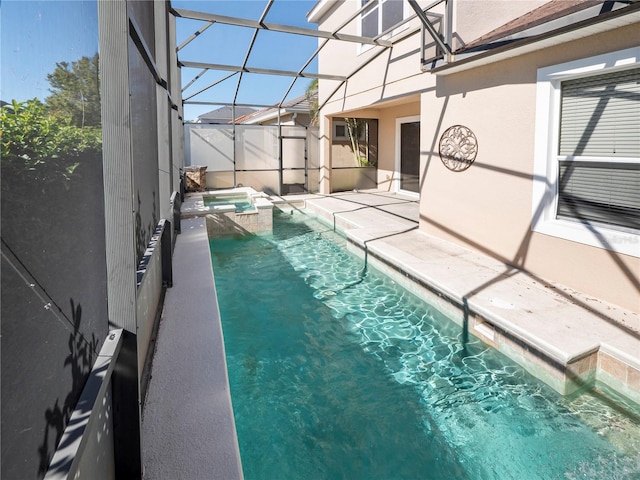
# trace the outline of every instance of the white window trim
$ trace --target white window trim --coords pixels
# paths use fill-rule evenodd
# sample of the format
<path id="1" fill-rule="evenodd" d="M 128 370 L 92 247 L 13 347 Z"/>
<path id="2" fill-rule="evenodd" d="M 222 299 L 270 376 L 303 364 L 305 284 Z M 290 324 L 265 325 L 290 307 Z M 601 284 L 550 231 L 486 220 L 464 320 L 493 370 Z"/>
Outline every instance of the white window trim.
<path id="1" fill-rule="evenodd" d="M 382 37 L 380 38 L 383 40 L 388 40 L 403 31 L 409 28 L 409 24 L 404 23 Z M 357 55 L 360 55 L 372 49 L 375 45 L 365 44 L 357 44 Z M 378 13 L 378 28 L 381 28 L 382 17 L 381 13 L 382 9 L 382 0 L 373 0 L 377 3 Z M 407 19 L 410 13 L 408 3 L 409 2 L 402 1 L 403 9 L 403 20 Z M 358 35 L 363 37 L 362 28 L 362 13 L 357 18 Z"/>
<path id="2" fill-rule="evenodd" d="M 607 226 L 587 225 L 577 221 L 556 219 L 558 172 L 558 151 L 561 89 L 561 82 L 569 79 L 601 74 L 636 67 L 640 65 L 640 47 L 628 49 L 538 69 L 537 79 L 532 211 L 532 230 L 544 234 L 640 258 L 640 234 L 627 229 Z M 616 158 L 616 162 L 632 162 L 637 163 L 639 159 L 620 159 Z M 561 157 L 569 160 L 588 160 L 583 157 Z"/>

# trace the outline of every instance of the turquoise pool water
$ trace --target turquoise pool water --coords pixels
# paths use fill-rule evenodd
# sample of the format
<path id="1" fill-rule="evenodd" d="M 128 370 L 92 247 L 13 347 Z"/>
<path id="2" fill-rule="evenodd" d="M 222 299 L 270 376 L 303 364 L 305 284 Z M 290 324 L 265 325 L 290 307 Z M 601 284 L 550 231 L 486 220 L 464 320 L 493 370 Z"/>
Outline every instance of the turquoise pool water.
<path id="1" fill-rule="evenodd" d="M 640 479 L 640 412 L 637 406 L 612 397 L 597 389 L 573 398 L 563 398 L 495 351 L 470 336 L 466 344 L 461 329 L 435 309 L 372 269 L 363 270 L 363 261 L 344 251 L 344 239 L 322 224 L 301 214 L 279 214 L 274 211 L 274 235 L 215 239 L 210 242 L 218 297 L 221 311 L 233 405 L 244 473 L 247 480 L 324 479 L 501 479 Z"/>
<path id="2" fill-rule="evenodd" d="M 253 205 L 246 196 L 203 196 L 204 205 L 208 207 L 215 206 L 231 205 L 235 206 L 235 210 L 237 213 L 251 211 L 255 209 Z"/>

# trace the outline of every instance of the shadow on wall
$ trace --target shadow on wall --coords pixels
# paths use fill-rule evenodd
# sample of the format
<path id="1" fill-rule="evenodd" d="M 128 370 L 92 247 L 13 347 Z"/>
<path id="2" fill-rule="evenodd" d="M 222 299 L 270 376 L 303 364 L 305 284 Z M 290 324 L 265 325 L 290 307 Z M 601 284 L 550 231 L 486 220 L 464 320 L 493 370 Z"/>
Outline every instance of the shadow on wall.
<path id="1" fill-rule="evenodd" d="M 137 257 L 136 261 L 140 262 L 148 246 L 152 236 L 159 221 L 158 218 L 157 212 L 156 191 L 152 192 L 153 199 L 152 204 L 152 217 L 150 222 L 145 226 L 143 226 L 143 220 L 141 211 L 142 203 L 139 190 L 137 193 L 137 207 L 135 217 L 136 252 Z"/>
<path id="2" fill-rule="evenodd" d="M 480 252 L 498 260 L 506 265 L 505 271 L 464 295 L 463 300 L 465 304 L 471 298 L 490 286 L 514 275 L 519 272 L 523 272 L 536 281 L 583 308 L 592 312 L 604 320 L 636 338 L 640 338 L 640 334 L 598 312 L 593 311 L 589 305 L 556 288 L 547 281 L 527 270 L 525 266 L 533 235 L 533 227 L 543 214 L 544 206 L 541 202 L 537 207 L 527 228 L 521 239 L 516 253 L 513 258 L 507 258 L 488 246 L 480 244 L 474 239 L 422 214 L 420 216 L 420 221 L 430 225 Z M 439 135 L 443 131 L 442 124 L 449 102 L 450 97 L 446 93 L 438 121 L 434 130 L 436 132 L 429 150 L 421 152 L 421 156 L 426 159 L 420 181 L 420 191 L 422 191 L 433 158 L 438 158 L 437 144 Z M 613 251 L 610 244 L 586 221 L 581 222 L 592 231 L 617 267 L 629 281 L 638 292 L 640 292 L 640 282 L 637 277 L 625 263 L 617 252 Z M 476 161 L 472 168 L 488 169 L 493 172 L 531 181 L 544 181 L 552 191 L 556 191 L 557 185 L 549 183 L 547 179 L 514 170 Z M 596 110 L 592 122 L 598 122 L 597 116 L 602 113 Z M 494 81 L 484 80 L 494 86 Z"/>
<path id="3" fill-rule="evenodd" d="M 38 475 L 42 476 L 49 470 L 61 470 L 67 467 L 74 458 L 66 458 L 64 462 L 57 465 L 49 465 L 56 448 L 63 448 L 67 445 L 58 445 L 72 413 L 76 407 L 77 398 L 84 386 L 87 376 L 90 371 L 95 360 L 94 354 L 98 349 L 99 340 L 93 333 L 90 340 L 84 338 L 80 328 L 82 320 L 82 308 L 80 304 L 76 306 L 74 300 L 70 298 L 73 330 L 69 336 L 68 343 L 69 353 L 64 362 L 64 368 L 70 368 L 72 385 L 61 407 L 57 398 L 54 405 L 45 411 L 44 417 L 46 422 L 42 444 L 38 449 L 39 460 Z M 69 438 L 70 442 L 77 439 L 78 434 Z M 60 309 L 60 314 L 64 315 Z"/>
<path id="4" fill-rule="evenodd" d="M 66 166 L 67 159 L 43 159 L 35 169 L 28 169 L 16 158 L 2 157 L 2 376 L 2 478 L 40 478 L 45 474 L 96 357 L 95 349 L 107 329 L 106 283 L 102 156 L 99 150 L 74 157 L 73 174 Z"/>

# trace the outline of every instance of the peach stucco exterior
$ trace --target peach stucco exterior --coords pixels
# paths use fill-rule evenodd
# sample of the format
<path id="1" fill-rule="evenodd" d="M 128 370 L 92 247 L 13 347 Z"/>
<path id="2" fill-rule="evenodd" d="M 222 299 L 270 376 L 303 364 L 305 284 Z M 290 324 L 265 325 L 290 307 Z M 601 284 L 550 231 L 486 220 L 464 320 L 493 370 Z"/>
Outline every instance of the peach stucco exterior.
<path id="1" fill-rule="evenodd" d="M 527 270 L 543 278 L 557 282 L 636 311 L 640 310 L 639 298 L 640 258 L 541 234 L 531 230 L 531 223 L 537 207 L 532 204 L 532 188 L 536 95 L 536 73 L 538 68 L 640 44 L 640 29 L 635 25 L 594 36 L 588 41 L 580 40 L 449 76 L 437 77 L 435 95 L 422 95 L 421 114 L 422 152 L 421 227 L 426 231 L 464 244 L 503 259 L 508 263 Z M 439 160 L 434 140 L 451 124 L 463 124 L 470 128 L 478 138 L 478 155 L 471 169 L 458 173 L 447 170 Z"/>
<path id="2" fill-rule="evenodd" d="M 453 12 L 456 35 L 451 36 L 454 50 L 463 46 L 488 32 L 497 28 L 509 21 L 525 14 L 545 3 L 549 0 L 519 0 L 515 1 L 495 0 L 457 0 L 457 5 Z"/>
<path id="3" fill-rule="evenodd" d="M 388 191 L 397 191 L 398 121 L 416 118 L 420 120 L 420 230 L 482 252 L 528 272 L 546 282 L 557 283 L 636 312 L 640 311 L 640 237 L 635 234 L 636 246 L 623 253 L 608 248 L 588 245 L 536 232 L 531 225 L 537 213 L 533 200 L 534 159 L 536 122 L 536 87 L 538 68 L 640 46 L 640 23 L 624 26 L 455 73 L 421 71 L 419 51 L 420 43 L 419 22 L 414 18 L 390 37 L 394 47 L 382 51 L 377 47 L 364 51 L 358 44 L 338 45 L 322 51 L 319 60 L 319 70 L 350 76 L 345 84 L 336 89 L 338 82 L 320 80 L 319 95 L 321 108 L 321 164 L 325 167 L 320 190 L 331 192 L 331 118 L 346 116 L 379 119 L 377 188 Z M 541 5 L 546 1 L 454 1 L 451 39 L 456 48 Z M 441 162 L 438 152 L 439 137 L 451 125 L 464 125 L 473 131 L 478 141 L 478 154 L 474 164 L 463 172 L 451 172 Z M 360 2 L 337 1 L 317 20 L 322 30 L 334 30 L 359 7 Z M 359 35 L 357 19 L 341 31 Z"/>

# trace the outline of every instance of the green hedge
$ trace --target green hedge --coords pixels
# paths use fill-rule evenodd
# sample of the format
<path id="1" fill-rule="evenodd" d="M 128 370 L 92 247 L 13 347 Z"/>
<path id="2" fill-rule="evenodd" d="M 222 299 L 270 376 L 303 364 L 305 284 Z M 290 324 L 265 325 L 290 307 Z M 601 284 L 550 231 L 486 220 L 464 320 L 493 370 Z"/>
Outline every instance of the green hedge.
<path id="1" fill-rule="evenodd" d="M 69 181 L 82 159 L 92 157 L 91 153 L 101 152 L 101 127 L 78 127 L 71 124 L 70 120 L 50 114 L 46 106 L 36 98 L 25 102 L 14 101 L 0 108 L 0 130 L 1 152 L 3 167 L 10 166 L 17 170 L 34 172 L 42 180 L 49 181 L 64 180 Z"/>

